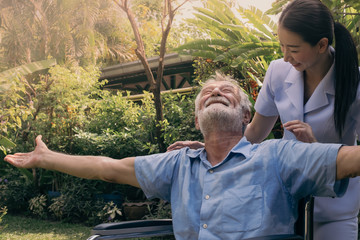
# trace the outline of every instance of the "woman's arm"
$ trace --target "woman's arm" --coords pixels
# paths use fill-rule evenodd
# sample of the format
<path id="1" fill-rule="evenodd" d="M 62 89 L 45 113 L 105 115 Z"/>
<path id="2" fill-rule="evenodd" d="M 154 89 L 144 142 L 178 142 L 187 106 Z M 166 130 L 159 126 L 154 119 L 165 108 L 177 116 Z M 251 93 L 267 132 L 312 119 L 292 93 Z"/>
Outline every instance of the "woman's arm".
<path id="1" fill-rule="evenodd" d="M 251 142 L 252 143 L 259 143 L 265 139 L 269 134 L 274 126 L 274 125 L 278 118 L 278 116 L 264 116 L 256 112 L 255 112 L 254 116 L 251 122 L 246 128 L 244 135 L 246 136 L 247 140 Z"/>

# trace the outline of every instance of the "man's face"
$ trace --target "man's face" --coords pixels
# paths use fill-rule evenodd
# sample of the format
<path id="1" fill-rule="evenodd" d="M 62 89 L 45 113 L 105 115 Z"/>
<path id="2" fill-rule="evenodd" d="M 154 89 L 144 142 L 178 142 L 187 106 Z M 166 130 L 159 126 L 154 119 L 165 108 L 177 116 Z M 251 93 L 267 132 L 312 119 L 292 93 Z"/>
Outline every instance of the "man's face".
<path id="1" fill-rule="evenodd" d="M 229 82 L 225 81 L 217 81 L 205 85 L 200 93 L 200 99 L 198 104 L 198 108 L 197 125 L 201 130 L 204 135 L 213 130 L 228 131 L 241 131 L 242 127 L 243 114 L 242 110 L 242 106 L 240 104 L 240 100 L 239 89 L 234 85 Z"/>
<path id="2" fill-rule="evenodd" d="M 240 104 L 240 97 L 238 92 L 239 90 L 238 88 L 229 82 L 225 81 L 219 81 L 213 82 L 205 85 L 200 93 L 199 110 L 203 110 L 209 107 L 221 107 L 234 108 Z"/>

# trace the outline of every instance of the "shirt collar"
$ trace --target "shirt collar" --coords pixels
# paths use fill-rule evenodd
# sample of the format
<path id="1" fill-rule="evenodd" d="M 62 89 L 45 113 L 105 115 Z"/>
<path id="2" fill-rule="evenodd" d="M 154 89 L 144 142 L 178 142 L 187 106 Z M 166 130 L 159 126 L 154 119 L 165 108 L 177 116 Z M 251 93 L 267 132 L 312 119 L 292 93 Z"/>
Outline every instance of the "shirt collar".
<path id="1" fill-rule="evenodd" d="M 245 158 L 249 158 L 251 154 L 251 152 L 253 145 L 247 140 L 245 136 L 241 138 L 241 139 L 238 143 L 238 144 L 234 146 L 232 150 L 229 152 L 238 153 L 244 155 Z"/>
<path id="2" fill-rule="evenodd" d="M 234 153 L 243 155 L 245 158 L 249 158 L 251 154 L 251 150 L 253 145 L 247 140 L 245 136 L 240 139 L 240 140 L 232 149 L 228 154 L 226 158 L 225 157 L 225 161 L 231 153 Z M 200 158 L 203 162 L 205 160 L 207 161 L 205 148 L 199 148 L 201 149 L 187 151 L 186 155 L 192 160 Z M 221 165 L 224 161 L 220 163 Z"/>

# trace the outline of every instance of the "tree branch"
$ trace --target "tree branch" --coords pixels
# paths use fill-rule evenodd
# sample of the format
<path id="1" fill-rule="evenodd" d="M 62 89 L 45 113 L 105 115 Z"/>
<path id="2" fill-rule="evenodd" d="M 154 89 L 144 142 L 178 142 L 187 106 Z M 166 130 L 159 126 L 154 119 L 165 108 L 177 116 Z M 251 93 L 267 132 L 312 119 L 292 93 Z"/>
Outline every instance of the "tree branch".
<path id="1" fill-rule="evenodd" d="M 156 83 L 156 82 L 152 73 L 146 57 L 144 45 L 134 16 L 131 10 L 128 5 L 128 0 L 121 0 L 121 3 L 116 0 L 113 0 L 127 15 L 133 30 L 134 35 L 137 46 L 137 49 L 135 49 L 135 53 L 141 62 L 145 70 L 146 75 L 149 82 L 153 89 L 155 87 Z"/>

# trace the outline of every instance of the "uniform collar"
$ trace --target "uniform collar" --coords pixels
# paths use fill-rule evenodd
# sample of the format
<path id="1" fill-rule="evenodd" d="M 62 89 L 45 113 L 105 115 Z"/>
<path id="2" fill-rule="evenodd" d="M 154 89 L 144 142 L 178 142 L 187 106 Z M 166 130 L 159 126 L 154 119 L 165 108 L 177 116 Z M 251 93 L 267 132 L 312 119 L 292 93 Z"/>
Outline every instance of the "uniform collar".
<path id="1" fill-rule="evenodd" d="M 292 104 L 297 110 L 296 112 L 301 114 L 297 115 L 297 119 L 302 120 L 303 120 L 303 114 L 304 90 L 303 73 L 296 70 L 295 68 L 291 67 L 290 71 L 285 80 L 285 88 L 284 90 Z"/>
<path id="2" fill-rule="evenodd" d="M 331 67 L 325 76 L 321 81 L 304 107 L 304 113 L 306 113 L 317 109 L 327 105 L 329 104 L 329 100 L 328 95 L 335 95 L 335 86 L 334 88 L 335 80 L 335 72 L 334 68 L 335 64 L 335 60 Z"/>
<path id="3" fill-rule="evenodd" d="M 335 64 L 335 59 L 331 67 L 325 76 L 321 81 L 310 98 L 304 106 L 304 87 L 303 72 L 298 71 L 292 67 L 290 71 L 285 80 L 285 92 L 288 96 L 289 99 L 296 109 L 298 113 L 300 113 L 297 119 L 303 120 L 303 114 L 320 108 L 329 104 L 329 100 L 327 95 L 335 95 L 335 86 L 334 88 L 335 80 L 335 72 L 334 68 Z M 334 53 L 334 49 L 332 47 L 330 52 Z"/>

